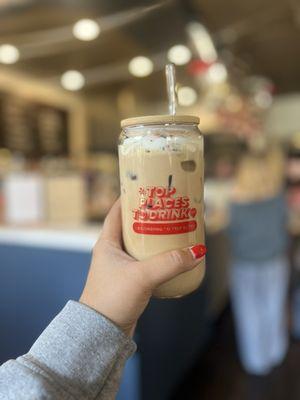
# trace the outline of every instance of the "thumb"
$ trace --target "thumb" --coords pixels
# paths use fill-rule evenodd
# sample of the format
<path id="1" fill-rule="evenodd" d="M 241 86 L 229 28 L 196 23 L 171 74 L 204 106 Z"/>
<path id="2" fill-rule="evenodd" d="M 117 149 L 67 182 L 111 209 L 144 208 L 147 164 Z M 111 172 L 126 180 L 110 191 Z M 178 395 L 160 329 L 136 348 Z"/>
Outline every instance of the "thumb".
<path id="1" fill-rule="evenodd" d="M 199 260 L 205 256 L 207 250 L 205 245 L 202 244 L 198 244 L 194 246 L 182 249 L 169 251 L 139 262 L 138 268 L 143 269 L 143 275 L 146 280 L 146 283 L 153 289 L 165 282 L 184 272 L 191 270 L 197 265 L 199 264 Z"/>

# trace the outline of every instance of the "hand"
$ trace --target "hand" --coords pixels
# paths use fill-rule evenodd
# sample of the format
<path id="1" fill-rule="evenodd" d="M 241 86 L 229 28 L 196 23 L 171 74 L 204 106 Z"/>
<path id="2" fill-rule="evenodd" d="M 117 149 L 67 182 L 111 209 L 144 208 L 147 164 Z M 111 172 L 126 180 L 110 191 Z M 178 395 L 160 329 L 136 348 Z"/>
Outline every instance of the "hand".
<path id="1" fill-rule="evenodd" d="M 163 283 L 182 273 L 193 269 L 199 262 L 199 258 L 203 257 L 206 249 L 202 244 L 194 247 L 170 251 L 142 261 L 137 261 L 122 250 L 122 232 L 120 199 L 113 206 L 106 218 L 101 236 L 94 247 L 92 260 L 86 284 L 80 299 L 81 302 L 101 313 L 117 325 L 128 335 L 133 335 L 137 320 L 147 306 L 153 290 Z"/>

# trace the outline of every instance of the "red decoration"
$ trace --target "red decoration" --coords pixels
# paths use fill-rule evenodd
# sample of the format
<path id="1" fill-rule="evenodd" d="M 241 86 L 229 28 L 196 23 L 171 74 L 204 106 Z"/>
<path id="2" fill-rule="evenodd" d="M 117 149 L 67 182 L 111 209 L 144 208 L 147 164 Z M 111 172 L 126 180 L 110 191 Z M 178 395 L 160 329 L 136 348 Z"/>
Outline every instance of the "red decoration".
<path id="1" fill-rule="evenodd" d="M 213 63 L 207 63 L 199 59 L 195 59 L 190 62 L 187 68 L 187 72 L 192 76 L 201 75 L 205 73 L 206 73 L 209 68 Z"/>

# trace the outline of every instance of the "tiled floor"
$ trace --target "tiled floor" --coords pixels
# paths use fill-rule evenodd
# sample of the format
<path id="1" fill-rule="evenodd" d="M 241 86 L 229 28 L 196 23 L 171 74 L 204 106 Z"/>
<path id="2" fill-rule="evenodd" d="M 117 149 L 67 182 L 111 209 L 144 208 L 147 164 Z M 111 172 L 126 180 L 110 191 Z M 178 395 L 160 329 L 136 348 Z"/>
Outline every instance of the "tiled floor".
<path id="1" fill-rule="evenodd" d="M 184 383 L 180 386 L 172 400 L 300 400 L 300 342 L 292 341 L 290 347 L 287 358 L 281 366 L 276 368 L 269 376 L 263 377 L 256 377 L 247 375 L 242 369 L 239 363 L 235 344 L 233 324 L 230 310 L 227 310 L 217 325 L 216 334 L 212 341 L 206 354 L 201 359 Z"/>

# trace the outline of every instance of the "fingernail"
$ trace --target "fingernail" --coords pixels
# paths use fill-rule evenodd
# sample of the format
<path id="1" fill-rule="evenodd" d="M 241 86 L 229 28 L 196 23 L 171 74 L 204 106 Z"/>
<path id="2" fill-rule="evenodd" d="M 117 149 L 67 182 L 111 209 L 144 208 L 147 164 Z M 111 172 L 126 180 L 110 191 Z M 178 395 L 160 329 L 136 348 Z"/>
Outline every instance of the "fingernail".
<path id="1" fill-rule="evenodd" d="M 202 244 L 197 244 L 197 245 L 190 247 L 189 248 L 192 254 L 194 259 L 199 259 L 206 255 L 207 250 L 206 246 Z"/>

